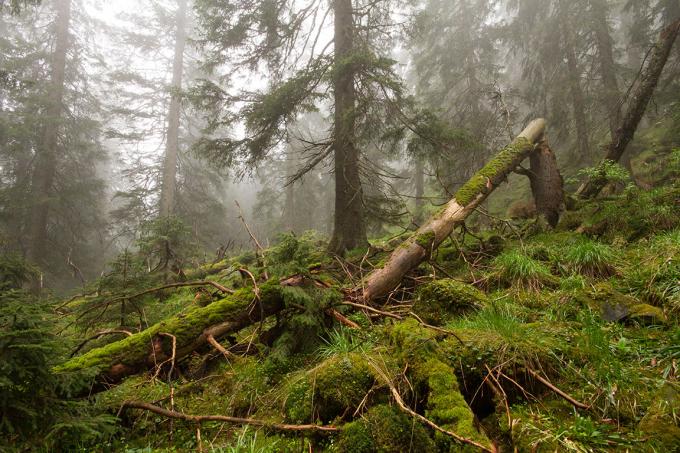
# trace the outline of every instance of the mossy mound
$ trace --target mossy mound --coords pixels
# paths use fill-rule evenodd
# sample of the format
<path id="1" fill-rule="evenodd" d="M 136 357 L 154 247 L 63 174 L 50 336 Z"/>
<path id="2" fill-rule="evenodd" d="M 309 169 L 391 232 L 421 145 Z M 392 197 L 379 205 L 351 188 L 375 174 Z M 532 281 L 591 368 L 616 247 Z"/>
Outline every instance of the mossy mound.
<path id="1" fill-rule="evenodd" d="M 472 286 L 453 279 L 441 279 L 424 285 L 419 289 L 417 298 L 412 310 L 426 322 L 437 325 L 441 324 L 448 315 L 460 315 L 474 309 L 482 308 L 488 301 L 487 297 L 484 293 Z"/>
<path id="2" fill-rule="evenodd" d="M 340 435 L 334 449 L 336 452 L 349 453 L 371 453 L 375 452 L 386 453 L 419 452 L 430 452 L 437 451 L 435 444 L 425 428 L 412 418 L 393 407 L 386 405 L 378 405 L 373 407 L 360 419 L 345 425 L 343 431 Z"/>
<path id="3" fill-rule="evenodd" d="M 680 385 L 670 382 L 666 382 L 659 390 L 651 406 L 639 424 L 639 428 L 643 435 L 648 436 L 657 448 L 671 448 L 671 451 L 677 451 L 680 445 Z"/>
<path id="4" fill-rule="evenodd" d="M 432 358 L 419 364 L 415 365 L 413 374 L 415 383 L 426 394 L 425 416 L 439 426 L 466 438 L 490 447 L 491 443 L 484 433 L 480 431 L 476 425 L 475 417 L 460 390 L 454 369 L 437 358 Z M 435 440 L 439 451 L 467 451 L 467 447 L 462 446 L 450 437 L 439 432 L 435 432 Z M 469 451 L 477 451 L 474 447 Z"/>
<path id="5" fill-rule="evenodd" d="M 357 352 L 332 356 L 297 379 L 293 379 L 289 385 L 284 407 L 287 419 L 295 423 L 307 423 L 311 421 L 321 420 L 326 423 L 344 415 L 351 415 L 356 409 L 373 386 L 375 381 L 372 370 L 365 357 Z"/>

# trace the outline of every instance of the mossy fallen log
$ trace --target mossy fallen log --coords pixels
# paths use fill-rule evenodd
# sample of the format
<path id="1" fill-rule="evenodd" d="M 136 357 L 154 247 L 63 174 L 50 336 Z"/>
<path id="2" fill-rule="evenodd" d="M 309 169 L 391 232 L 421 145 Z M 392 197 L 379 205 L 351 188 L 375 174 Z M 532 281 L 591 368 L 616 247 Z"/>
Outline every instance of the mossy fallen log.
<path id="1" fill-rule="evenodd" d="M 110 382 L 116 382 L 127 376 L 166 361 L 172 357 L 171 340 L 173 336 L 176 344 L 174 361 L 177 361 L 191 352 L 208 343 L 208 337 L 218 338 L 229 333 L 236 332 L 266 317 L 281 311 L 284 307 L 284 287 L 277 283 L 267 283 L 260 286 L 257 296 L 252 288 L 244 288 L 237 291 L 232 295 L 216 301 L 205 307 L 196 307 L 160 322 L 138 333 L 103 347 L 92 350 L 82 355 L 71 359 L 55 368 L 58 373 L 74 372 L 89 369 L 97 369 L 100 377 Z"/>
<path id="2" fill-rule="evenodd" d="M 432 253 L 451 233 L 456 225 L 464 221 L 507 177 L 534 149 L 544 136 L 545 122 L 542 118 L 531 122 L 515 140 L 492 159 L 465 184 L 457 192 L 444 208 L 398 247 L 392 254 L 384 266 L 372 272 L 355 291 L 367 301 L 385 296 L 397 286 L 406 274 L 428 258 Z"/>

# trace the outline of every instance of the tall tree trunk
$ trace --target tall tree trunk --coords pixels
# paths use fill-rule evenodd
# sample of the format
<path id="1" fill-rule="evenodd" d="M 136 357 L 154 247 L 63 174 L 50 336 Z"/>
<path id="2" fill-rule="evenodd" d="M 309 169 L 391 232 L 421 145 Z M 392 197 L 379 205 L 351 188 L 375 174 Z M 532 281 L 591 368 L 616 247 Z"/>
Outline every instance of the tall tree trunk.
<path id="1" fill-rule="evenodd" d="M 608 14 L 607 5 L 605 0 L 591 0 L 591 9 L 597 49 L 599 60 L 599 65 L 600 73 L 604 90 L 604 101 L 609 120 L 610 136 L 614 137 L 621 119 L 620 96 L 613 53 L 613 41 L 611 37 L 608 19 Z"/>
<path id="2" fill-rule="evenodd" d="M 618 162 L 629 144 L 634 137 L 637 128 L 643 116 L 660 78 L 673 46 L 680 32 L 680 18 L 662 32 L 653 50 L 648 63 L 644 70 L 639 83 L 632 96 L 627 108 L 621 124 L 617 129 L 614 137 L 608 146 L 604 160 Z M 597 195 L 606 183 L 606 176 L 602 170 L 599 173 L 584 183 L 577 191 L 577 195 L 583 198 L 590 198 Z"/>
<path id="3" fill-rule="evenodd" d="M 579 163 L 587 162 L 590 152 L 589 133 L 587 125 L 584 96 L 581 85 L 581 75 L 578 66 L 578 62 L 574 47 L 574 41 L 568 23 L 563 23 L 562 35 L 564 42 L 564 50 L 567 62 L 567 73 L 569 85 L 569 89 L 572 100 L 573 113 L 575 122 L 578 153 L 577 159 Z"/>
<path id="4" fill-rule="evenodd" d="M 363 195 L 359 167 L 359 152 L 355 144 L 355 100 L 356 96 L 354 82 L 356 70 L 349 61 L 353 52 L 354 32 L 352 0 L 333 0 L 334 22 L 335 65 L 337 70 L 334 81 L 335 110 L 334 115 L 334 144 L 335 196 L 334 229 L 328 250 L 333 253 L 342 254 L 347 250 L 367 244 L 364 216 Z"/>
<path id="5" fill-rule="evenodd" d="M 159 212 L 161 217 L 167 217 L 172 214 L 175 202 L 177 161 L 178 161 L 181 93 L 184 57 L 187 36 L 186 27 L 186 20 L 187 0 L 179 0 L 176 21 L 176 35 L 171 88 L 172 92 L 168 113 L 168 120 L 166 139 L 166 148 L 163 168 L 161 192 Z"/>
<path id="6" fill-rule="evenodd" d="M 423 218 L 424 204 L 424 159 L 421 157 L 416 157 L 415 160 L 414 176 L 415 184 L 415 208 L 414 223 L 419 226 L 422 222 Z"/>
<path id="7" fill-rule="evenodd" d="M 31 209 L 30 245 L 28 254 L 31 261 L 37 264 L 44 264 L 44 259 L 47 247 L 47 237 L 50 206 L 50 199 L 56 171 L 59 131 L 62 119 L 63 102 L 65 87 L 65 74 L 67 54 L 69 46 L 69 30 L 71 10 L 71 0 L 56 0 L 55 4 L 57 12 L 55 26 L 55 45 L 51 65 L 51 81 L 44 118 L 44 128 L 41 146 L 36 150 L 35 165 L 31 181 L 33 203 Z"/>

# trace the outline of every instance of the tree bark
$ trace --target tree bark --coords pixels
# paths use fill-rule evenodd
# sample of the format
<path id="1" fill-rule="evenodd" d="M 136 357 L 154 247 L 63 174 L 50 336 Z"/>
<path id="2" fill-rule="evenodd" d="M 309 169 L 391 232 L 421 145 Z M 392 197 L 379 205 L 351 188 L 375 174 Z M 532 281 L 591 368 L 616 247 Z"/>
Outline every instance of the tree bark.
<path id="1" fill-rule="evenodd" d="M 341 254 L 350 249 L 366 245 L 367 241 L 364 216 L 363 195 L 359 167 L 359 152 L 355 144 L 355 102 L 356 96 L 354 84 L 356 70 L 351 60 L 353 52 L 355 28 L 351 0 L 333 0 L 335 60 L 336 74 L 333 82 L 335 107 L 334 112 L 334 153 L 335 193 L 334 228 L 328 251 Z"/>
<path id="2" fill-rule="evenodd" d="M 159 213 L 161 217 L 167 217 L 171 215 L 174 209 L 176 188 L 176 178 L 179 144 L 180 115 L 182 82 L 184 59 L 184 52 L 187 38 L 186 23 L 187 0 L 179 0 L 176 18 L 176 35 L 172 74 L 171 91 L 171 98 L 168 113 L 168 121 L 166 137 L 166 146 L 162 178 Z"/>
<path id="3" fill-rule="evenodd" d="M 50 200 L 56 172 L 59 131 L 62 119 L 63 103 L 65 87 L 65 75 L 67 54 L 69 47 L 69 30 L 71 10 L 71 0 L 56 0 L 55 44 L 51 66 L 51 81 L 45 111 L 43 136 L 41 146 L 36 150 L 35 165 L 31 182 L 33 203 L 31 210 L 31 240 L 28 253 L 29 259 L 36 264 L 44 264 L 44 258 L 46 254 Z"/>
<path id="4" fill-rule="evenodd" d="M 532 192 L 538 214 L 542 215 L 546 220 L 550 226 L 555 227 L 559 220 L 564 203 L 563 180 L 558 168 L 556 158 L 546 140 L 543 140 L 535 151 L 529 155 L 530 163 L 530 169 L 528 173 Z"/>
<path id="5" fill-rule="evenodd" d="M 615 137 L 617 129 L 621 119 L 620 98 L 620 93 L 618 83 L 616 76 L 616 69 L 613 54 L 613 41 L 611 37 L 608 19 L 608 12 L 605 0 L 590 0 L 597 49 L 599 60 L 599 66 L 604 92 L 604 103 L 607 110 L 611 138 Z"/>
<path id="6" fill-rule="evenodd" d="M 388 295 L 400 282 L 407 273 L 429 258 L 434 250 L 450 235 L 456 225 L 462 223 L 515 168 L 532 152 L 543 137 L 545 128 L 545 121 L 540 119 L 532 122 L 513 142 L 490 161 L 463 186 L 440 212 L 433 217 L 395 250 L 382 268 L 377 269 L 368 275 L 360 287 L 355 288 L 354 292 L 367 301 Z"/>
<path id="7" fill-rule="evenodd" d="M 648 63 L 644 70 L 639 83 L 631 98 L 622 121 L 610 143 L 606 148 L 605 161 L 618 162 L 632 139 L 656 88 L 671 51 L 680 31 L 680 20 L 676 20 L 673 24 L 666 28 L 660 35 L 659 39 L 655 45 Z M 597 195 L 606 183 L 606 176 L 602 170 L 599 174 L 589 179 L 575 193 L 582 198 L 591 198 Z"/>

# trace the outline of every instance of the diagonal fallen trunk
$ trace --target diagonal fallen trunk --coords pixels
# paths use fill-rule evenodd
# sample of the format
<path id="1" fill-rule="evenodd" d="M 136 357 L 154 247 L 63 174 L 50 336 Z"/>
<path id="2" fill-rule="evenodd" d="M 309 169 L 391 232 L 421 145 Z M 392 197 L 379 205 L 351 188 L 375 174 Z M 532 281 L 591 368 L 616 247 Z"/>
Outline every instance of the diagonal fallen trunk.
<path id="1" fill-rule="evenodd" d="M 78 357 L 73 358 L 55 368 L 55 372 L 62 373 L 98 368 L 100 377 L 110 382 L 120 381 L 123 377 L 145 370 L 172 358 L 171 342 L 167 339 L 174 337 L 176 345 L 174 359 L 176 361 L 209 342 L 210 338 L 217 338 L 240 330 L 280 311 L 284 308 L 283 286 L 277 283 L 268 283 L 260 286 L 257 297 L 251 288 L 244 288 L 225 298 L 214 302 L 205 307 L 196 308 L 167 319 L 143 331 L 103 347 L 94 349 Z"/>
<path id="2" fill-rule="evenodd" d="M 653 49 L 649 62 L 644 70 L 637 88 L 633 94 L 621 124 L 612 138 L 611 143 L 607 146 L 604 161 L 618 162 L 629 144 L 634 137 L 635 133 L 655 90 L 674 44 L 680 32 L 680 18 L 663 31 Z M 598 195 L 607 182 L 603 169 L 599 173 L 582 184 L 575 194 L 582 198 L 592 198 Z"/>
<path id="3" fill-rule="evenodd" d="M 451 233 L 456 225 L 464 221 L 507 177 L 535 148 L 544 136 L 545 122 L 542 118 L 530 123 L 520 135 L 508 146 L 499 153 L 480 170 L 464 185 L 457 191 L 453 199 L 449 201 L 445 208 L 432 218 L 394 251 L 385 265 L 369 274 L 361 287 L 354 290 L 367 301 L 385 296 L 396 287 L 407 273 L 429 258 L 432 253 Z"/>

